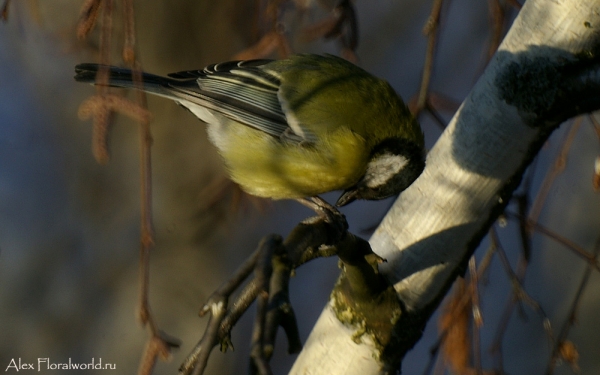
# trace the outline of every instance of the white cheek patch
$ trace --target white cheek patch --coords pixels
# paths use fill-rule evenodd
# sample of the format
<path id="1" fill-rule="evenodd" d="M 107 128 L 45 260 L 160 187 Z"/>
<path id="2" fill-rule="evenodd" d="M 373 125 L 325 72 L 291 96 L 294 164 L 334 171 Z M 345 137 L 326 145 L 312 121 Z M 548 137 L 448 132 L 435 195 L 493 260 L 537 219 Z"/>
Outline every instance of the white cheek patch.
<path id="1" fill-rule="evenodd" d="M 386 153 L 375 158 L 368 163 L 364 179 L 365 185 L 369 188 L 376 188 L 385 185 L 390 179 L 401 171 L 409 162 L 405 156 Z"/>

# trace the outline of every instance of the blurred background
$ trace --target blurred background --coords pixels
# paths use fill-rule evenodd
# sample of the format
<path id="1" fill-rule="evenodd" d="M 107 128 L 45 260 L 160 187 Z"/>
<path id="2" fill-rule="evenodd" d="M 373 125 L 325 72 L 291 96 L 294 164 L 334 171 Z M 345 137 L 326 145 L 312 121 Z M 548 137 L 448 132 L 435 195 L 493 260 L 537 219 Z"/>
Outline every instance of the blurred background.
<path id="1" fill-rule="evenodd" d="M 99 361 L 116 364 L 116 370 L 93 373 L 135 374 L 148 336 L 136 319 L 139 283 L 138 268 L 140 225 L 139 148 L 138 124 L 122 116 L 116 116 L 109 140 L 111 159 L 106 165 L 97 164 L 91 152 L 92 125 L 78 118 L 78 106 L 96 91 L 72 80 L 76 63 L 100 61 L 97 28 L 82 42 L 75 33 L 83 0 L 10 1 L 6 20 L 0 26 L 0 371 L 7 371 L 12 359 L 35 364 L 40 357 L 55 363 Z M 148 107 L 152 113 L 154 221 L 157 241 L 151 255 L 150 302 L 160 328 L 183 341 L 170 362 L 159 362 L 154 374 L 173 374 L 200 337 L 207 320 L 196 315 L 208 295 L 253 251 L 261 238 L 270 232 L 285 235 L 300 221 L 312 213 L 294 202 L 271 202 L 242 196 L 223 180 L 225 172 L 215 149 L 207 140 L 203 124 L 173 102 L 149 96 Z M 196 68 L 233 58 L 260 40 L 260 0 L 176 1 L 149 0 L 135 3 L 136 51 L 144 70 L 159 74 Z M 594 160 L 600 153 L 598 127 L 587 118 L 578 125 L 566 124 L 554 133 L 540 153 L 528 178 L 531 202 L 544 190 L 538 223 L 591 254 L 599 245 L 600 196 L 592 187 Z M 519 11 L 508 2 L 455 0 L 443 5 L 430 88 L 439 98 L 433 112 L 423 112 L 420 117 L 429 149 L 443 130 L 440 122 L 448 121 L 484 69 L 497 27 L 504 31 Z M 428 42 L 422 31 L 434 3 L 415 0 L 355 1 L 358 24 L 357 65 L 388 81 L 407 102 L 418 94 Z M 545 332 L 540 314 L 527 303 L 517 307 L 502 329 L 502 317 L 514 284 L 496 255 L 479 286 L 482 316 L 481 341 L 476 347 L 486 373 L 546 374 L 554 344 Z M 556 337 L 567 321 L 588 263 L 563 244 L 534 230 L 524 288 L 548 316 Z M 336 259 L 319 259 L 299 269 L 291 285 L 291 296 L 304 342 L 326 302 L 338 274 Z M 576 318 L 567 336 L 577 350 L 579 374 L 600 374 L 599 272 L 593 271 L 578 302 Z M 281 6 L 279 14 L 291 52 L 347 53 L 338 39 L 307 40 L 304 30 L 330 17 L 333 2 L 305 0 Z M 212 354 L 208 374 L 246 374 L 253 308 L 231 332 L 236 351 Z M 403 374 L 458 373 L 462 371 L 429 354 L 438 339 L 437 313 L 428 325 L 424 336 L 403 364 Z M 377 202 L 356 202 L 343 209 L 352 231 L 366 238 L 385 213 L 392 200 Z M 518 222 L 509 218 L 495 230 L 513 269 L 523 254 Z M 273 365 L 275 374 L 287 373 L 295 357 L 287 355 L 285 339 L 280 333 Z M 122 65 L 122 20 L 116 15 L 111 46 L 113 64 Z M 560 360 L 554 373 L 567 375 L 576 371 L 575 365 Z M 480 261 L 492 242 L 486 238 L 475 255 Z M 564 171 L 555 169 L 557 159 L 567 162 Z M 499 6 L 504 16 L 499 22 L 493 7 Z M 279 57 L 276 49 L 268 57 Z"/>

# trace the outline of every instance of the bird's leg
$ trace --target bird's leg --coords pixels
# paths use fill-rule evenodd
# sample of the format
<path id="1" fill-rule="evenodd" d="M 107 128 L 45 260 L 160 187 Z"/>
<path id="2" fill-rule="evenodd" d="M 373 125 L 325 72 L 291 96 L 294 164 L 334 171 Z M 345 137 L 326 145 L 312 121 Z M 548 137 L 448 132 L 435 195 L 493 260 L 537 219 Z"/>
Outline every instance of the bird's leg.
<path id="1" fill-rule="evenodd" d="M 313 197 L 295 199 L 300 203 L 305 206 L 313 210 L 318 216 L 320 218 L 326 222 L 332 224 L 337 225 L 343 230 L 348 230 L 348 225 L 344 215 L 334 206 L 330 204 L 320 197 L 318 195 Z"/>

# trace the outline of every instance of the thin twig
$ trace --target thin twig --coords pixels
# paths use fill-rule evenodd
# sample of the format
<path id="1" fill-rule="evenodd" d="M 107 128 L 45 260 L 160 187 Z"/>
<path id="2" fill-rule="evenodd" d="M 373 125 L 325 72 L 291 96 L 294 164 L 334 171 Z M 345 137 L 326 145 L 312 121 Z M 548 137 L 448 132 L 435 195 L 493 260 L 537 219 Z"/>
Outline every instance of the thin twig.
<path id="1" fill-rule="evenodd" d="M 529 228 L 538 232 L 552 239 L 566 247 L 571 250 L 577 255 L 588 262 L 588 264 L 594 268 L 598 271 L 600 271 L 600 263 L 597 259 L 597 257 L 590 253 L 582 247 L 578 245 L 572 241 L 558 234 L 542 225 L 531 220 L 527 219 L 526 223 Z M 506 215 L 513 218 L 519 219 L 519 215 L 506 210 Z"/>
<path id="2" fill-rule="evenodd" d="M 445 130 L 447 123 L 442 117 L 437 110 L 435 106 L 431 104 L 429 98 L 426 101 L 425 109 L 427 109 L 427 112 L 433 117 L 435 121 L 438 125 L 441 130 Z"/>
<path id="3" fill-rule="evenodd" d="M 258 328 L 262 336 L 258 339 L 256 331 L 253 340 L 253 358 L 257 370 L 269 374 L 268 364 L 275 339 L 276 326 L 282 325 L 288 338 L 290 352 L 297 352 L 302 348 L 295 319 L 288 296 L 288 282 L 293 269 L 318 256 L 328 256 L 337 254 L 333 248 L 343 240 L 353 236 L 347 232 L 347 223 L 343 215 L 338 212 L 339 216 L 333 213 L 308 219 L 296 226 L 283 243 L 280 236 L 271 235 L 264 238 L 256 251 L 236 272 L 234 276 L 211 295 L 201 311 L 202 316 L 210 309 L 214 318 L 214 308 L 218 305 L 219 319 L 212 319 L 209 323 L 203 336 L 180 367 L 180 372 L 186 375 L 203 373 L 213 347 L 221 342 L 221 350 L 225 350 L 232 344 L 229 340 L 231 329 L 258 296 L 262 296 L 261 292 L 268 291 L 268 303 L 266 320 L 257 320 Z M 268 272 L 271 285 L 266 289 L 262 277 L 253 277 L 233 301 L 230 308 L 226 309 L 231 295 L 250 274 L 252 269 L 259 270 L 262 266 L 255 266 L 258 260 L 273 253 L 271 249 L 267 254 L 265 248 L 275 249 L 275 256 L 269 256 L 274 268 L 272 272 Z M 264 300 L 260 306 L 259 314 L 265 314 Z M 327 208 L 320 205 L 317 212 Z M 319 202 L 325 204 L 316 198 L 313 203 Z M 227 311 L 221 314 L 221 309 Z"/>
<path id="4" fill-rule="evenodd" d="M 544 328 L 550 340 L 554 340 L 549 319 L 539 303 L 532 298 L 524 289 L 522 284 L 524 279 L 524 271 L 527 267 L 522 265 L 527 263 L 522 256 L 520 257 L 521 267 L 517 266 L 517 272 L 513 271 L 496 232 L 492 227 L 490 239 L 494 242 L 502 264 L 511 282 L 512 288 L 512 295 L 505 308 L 497 327 L 495 336 L 490 351 L 496 354 L 497 361 L 496 366 L 501 373 L 503 372 L 502 349 L 502 340 L 510 319 L 513 310 L 516 303 L 522 301 L 528 304 L 542 319 Z"/>
<path id="5" fill-rule="evenodd" d="M 506 13 L 502 5 L 499 0 L 488 0 L 489 8 L 489 16 L 491 20 L 491 32 L 488 49 L 487 57 L 487 61 L 489 61 L 495 53 L 499 46 L 502 39 L 504 29 Z"/>
<path id="6" fill-rule="evenodd" d="M 232 293 L 242 284 L 255 268 L 264 245 L 265 239 L 259 245 L 253 254 L 235 271 L 233 276 L 225 282 L 214 292 L 210 295 L 198 314 L 203 316 L 210 312 L 210 318 L 203 336 L 178 370 L 183 374 L 202 373 L 206 367 L 212 349 L 221 341 L 223 351 L 231 343 L 226 340 L 231 328 L 250 305 L 255 298 L 259 291 L 258 285 L 253 279 L 243 290 L 233 304 L 232 308 L 228 310 L 228 302 Z"/>
<path id="7" fill-rule="evenodd" d="M 477 375 L 482 375 L 483 371 L 481 357 L 481 343 L 480 330 L 483 325 L 483 319 L 481 313 L 479 298 L 479 292 L 478 285 L 479 281 L 475 256 L 472 256 L 469 262 L 469 290 L 471 293 L 471 310 L 473 327 L 472 328 L 472 339 L 473 365 Z"/>
<path id="8" fill-rule="evenodd" d="M 426 375 L 432 373 L 436 373 L 443 370 L 443 365 L 442 367 L 438 356 L 440 348 L 447 334 L 447 330 L 445 330 L 440 333 L 436 342 L 430 349 L 430 359 L 427 366 L 424 370 L 423 375 Z M 496 247 L 494 242 L 492 241 L 480 263 L 477 269 L 476 276 L 477 280 L 484 280 L 494 255 L 496 252 Z M 463 295 L 458 305 L 459 307 L 471 302 L 473 290 L 473 284 L 469 283 L 469 289 Z"/>
<path id="9" fill-rule="evenodd" d="M 229 335 L 229 333 L 232 328 L 247 310 L 255 299 L 260 290 L 258 285 L 255 279 L 251 279 L 231 304 L 231 308 L 227 312 L 222 321 L 220 327 L 220 337 L 225 338 Z M 221 348 L 223 352 L 227 349 L 227 345 Z"/>
<path id="10" fill-rule="evenodd" d="M 220 324 L 217 324 L 222 321 L 226 312 L 226 305 L 225 301 L 223 301 L 212 305 L 211 313 L 204 336 L 194 349 L 192 353 L 187 357 L 184 363 L 180 366 L 179 371 L 182 374 L 187 374 L 198 375 L 202 374 L 207 364 L 211 352 L 220 339 Z"/>
<path id="11" fill-rule="evenodd" d="M 516 196 L 517 200 L 517 204 L 519 215 L 519 232 L 523 258 L 526 263 L 529 263 L 531 259 L 532 246 L 531 233 L 527 224 L 527 214 L 529 207 L 529 194 L 528 194 L 530 186 L 525 186 L 525 193 L 518 196 Z"/>
<path id="12" fill-rule="evenodd" d="M 228 337 L 230 329 L 237 321 L 241 315 L 250 305 L 258 293 L 259 289 L 255 282 L 250 282 L 238 298 L 236 307 L 241 307 L 242 313 L 239 313 L 237 319 L 231 319 L 231 311 L 227 309 L 229 294 L 220 292 L 226 292 L 231 289 L 232 284 L 227 283 L 223 286 L 209 298 L 210 302 L 206 304 L 201 311 L 201 316 L 210 311 L 210 316 L 204 333 L 202 337 L 192 350 L 180 367 L 179 370 L 181 374 L 202 374 L 206 367 L 208 360 L 213 349 L 221 341 L 221 350 L 226 350 L 231 344 Z"/>
<path id="13" fill-rule="evenodd" d="M 252 334 L 250 355 L 251 359 L 250 368 L 250 373 L 253 374 L 257 372 L 261 375 L 272 375 L 268 360 L 271 355 L 265 355 L 264 349 L 264 337 L 266 317 L 267 315 L 270 290 L 270 281 L 273 271 L 272 260 L 276 252 L 276 247 L 281 245 L 281 238 L 279 238 L 276 244 L 271 241 L 267 246 L 263 247 L 255 269 L 255 278 L 259 291 L 257 298 L 257 310 Z"/>
<path id="14" fill-rule="evenodd" d="M 93 145 L 93 153 L 97 161 L 101 164 L 105 164 L 109 160 L 108 145 L 108 134 L 111 121 L 111 112 L 108 108 L 104 108 L 94 118 L 92 141 Z M 110 44 L 112 32 L 112 22 L 113 0 L 101 0 L 103 5 L 102 10 L 102 23 L 100 37 L 100 63 L 104 66 L 108 65 L 110 58 Z M 109 75 L 107 68 L 100 67 L 96 77 L 97 87 L 96 85 L 97 96 L 105 96 L 108 92 Z"/>
<path id="15" fill-rule="evenodd" d="M 582 279 L 576 292 L 570 309 L 569 314 L 560 331 L 555 342 L 551 356 L 547 368 L 547 375 L 552 375 L 557 362 L 559 360 L 561 343 L 564 343 L 568 335 L 570 329 L 576 321 L 577 312 L 584 292 L 588 284 L 593 268 L 590 264 L 588 264 L 583 274 Z M 597 259 L 600 254 L 600 237 L 598 237 L 595 246 L 593 253 L 593 257 Z"/>
<path id="16" fill-rule="evenodd" d="M 153 221 L 152 168 L 151 149 L 153 141 L 150 128 L 150 118 L 143 118 L 139 121 L 140 151 L 140 219 L 141 224 L 140 243 L 141 248 L 140 265 L 140 302 L 138 311 L 141 321 L 150 328 L 151 335 L 149 342 L 155 342 L 161 349 L 161 359 L 169 359 L 171 349 L 179 347 L 179 340 L 169 337 L 161 332 L 151 311 L 149 299 L 150 252 L 155 243 L 155 238 Z M 134 46 L 135 39 L 134 35 L 133 5 L 131 0 L 127 0 L 124 5 L 126 29 L 124 57 L 132 66 L 132 77 L 134 85 L 137 89 L 136 94 L 137 105 L 146 110 L 147 104 L 146 94 L 143 90 L 143 81 L 141 67 L 135 59 Z M 151 375 L 151 372 L 144 372 L 140 366 L 139 375 Z M 145 357 L 149 356 L 147 349 Z M 158 357 L 154 356 L 154 361 Z"/>
<path id="17" fill-rule="evenodd" d="M 549 324 L 549 320 L 547 317 L 540 304 L 528 294 L 525 290 L 521 280 L 515 272 L 511 269 L 510 263 L 506 254 L 503 248 L 499 246 L 497 251 L 499 255 L 499 257 L 512 284 L 513 298 L 518 301 L 523 301 L 528 304 L 531 308 L 539 314 L 544 322 L 546 328 Z M 552 337 L 552 333 L 548 332 L 550 337 Z"/>
<path id="18" fill-rule="evenodd" d="M 206 302 L 200 310 L 199 315 L 203 316 L 211 310 L 211 306 L 217 301 L 222 299 L 223 296 L 228 297 L 240 286 L 251 273 L 255 269 L 257 261 L 261 251 L 261 246 L 259 246 L 251 256 L 241 265 L 238 268 L 230 278 L 225 282 L 212 294 L 208 298 Z"/>
<path id="19" fill-rule="evenodd" d="M 431 13 L 423 29 L 423 34 L 428 37 L 428 41 L 424 64 L 422 78 L 417 101 L 415 110 L 412 112 L 416 116 L 425 108 L 429 89 L 433 66 L 434 57 L 438 34 L 438 30 L 440 22 L 441 9 L 443 4 L 443 0 L 434 0 Z"/>
<path id="20" fill-rule="evenodd" d="M 464 278 L 459 278 L 454 283 L 453 290 L 443 308 L 438 321 L 438 325 L 439 329 L 446 332 L 442 341 L 441 351 L 443 359 L 444 365 L 449 368 L 452 373 L 465 374 L 469 366 L 469 359 L 471 351 L 471 342 L 468 335 L 472 298 L 473 294 L 466 282 Z M 462 298 L 467 295 L 469 298 Z"/>
<path id="21" fill-rule="evenodd" d="M 277 331 L 279 327 L 283 328 L 288 341 L 288 353 L 292 354 L 300 352 L 302 348 L 302 344 L 299 333 L 298 326 L 294 310 L 289 297 L 289 284 L 292 271 L 292 265 L 286 252 L 278 251 L 272 260 L 273 268 L 273 272 L 271 277 L 269 290 L 268 309 L 265 322 L 265 327 L 262 338 L 263 344 L 262 350 L 264 358 L 270 360 L 274 350 Z"/>
<path id="22" fill-rule="evenodd" d="M 581 124 L 582 118 L 581 116 L 574 120 L 561 146 L 559 154 L 558 154 L 553 167 L 548 171 L 542 183 L 540 190 L 537 195 L 535 200 L 532 204 L 528 219 L 533 222 L 537 222 L 542 209 L 545 203 L 550 190 L 555 180 L 564 170 L 566 166 L 568 153 L 569 152 L 574 138 Z"/>
<path id="23" fill-rule="evenodd" d="M 269 295 L 268 291 L 261 290 L 257 297 L 257 314 L 255 317 L 255 321 L 253 329 L 252 337 L 251 352 L 250 350 L 251 361 L 250 368 L 251 366 L 250 374 L 271 375 L 272 372 L 267 359 L 264 354 L 263 349 L 263 334 L 265 327 L 265 317 L 267 313 L 267 308 Z M 264 284 L 268 284 L 267 280 Z"/>
<path id="24" fill-rule="evenodd" d="M 108 94 L 109 74 L 107 67 L 110 61 L 110 46 L 113 24 L 113 0 L 87 0 L 83 6 L 77 31 L 78 38 L 85 38 L 94 26 L 101 13 L 101 23 L 100 40 L 100 62 L 102 66 L 96 76 L 97 88 L 97 95 L 85 101 L 80 107 L 79 114 L 83 117 L 94 115 L 93 140 L 93 152 L 99 163 L 108 162 L 108 136 L 111 118 L 114 111 L 123 113 L 138 120 L 140 131 L 140 197 L 141 201 L 140 236 L 140 285 L 138 315 L 143 325 L 149 327 L 150 335 L 139 366 L 138 375 L 148 375 L 152 373 L 158 358 L 167 359 L 172 348 L 179 346 L 179 341 L 160 331 L 150 308 L 149 299 L 149 270 L 150 252 L 154 244 L 154 232 L 152 220 L 152 195 L 151 150 L 152 140 L 150 129 L 151 116 L 146 107 L 146 97 L 142 90 L 143 86 L 141 68 L 135 59 L 134 46 L 135 42 L 134 31 L 134 17 L 132 0 L 124 1 L 125 37 L 124 60 L 132 66 L 132 76 L 136 91 L 136 103 Z"/>

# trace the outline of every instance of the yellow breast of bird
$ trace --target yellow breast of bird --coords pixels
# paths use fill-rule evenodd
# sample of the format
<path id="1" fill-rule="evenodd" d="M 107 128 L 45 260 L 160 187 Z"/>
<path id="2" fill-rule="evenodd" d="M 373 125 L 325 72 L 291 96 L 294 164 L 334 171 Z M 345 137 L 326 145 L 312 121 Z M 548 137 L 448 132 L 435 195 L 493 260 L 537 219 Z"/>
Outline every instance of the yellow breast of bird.
<path id="1" fill-rule="evenodd" d="M 365 172 L 369 154 L 364 138 L 345 127 L 341 127 L 320 136 L 316 144 L 299 144 L 281 140 L 239 123 L 234 124 L 230 123 L 223 129 L 225 142 L 221 142 L 219 150 L 229 170 L 232 179 L 247 192 L 253 195 L 278 199 L 298 198 L 318 195 L 329 191 L 345 189 L 355 184 Z"/>

